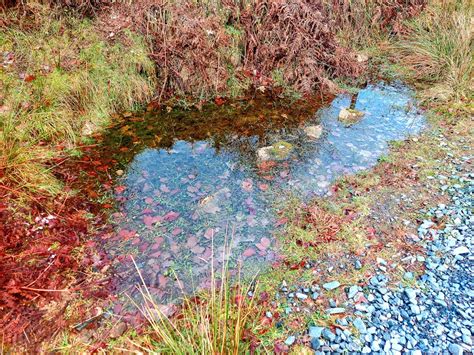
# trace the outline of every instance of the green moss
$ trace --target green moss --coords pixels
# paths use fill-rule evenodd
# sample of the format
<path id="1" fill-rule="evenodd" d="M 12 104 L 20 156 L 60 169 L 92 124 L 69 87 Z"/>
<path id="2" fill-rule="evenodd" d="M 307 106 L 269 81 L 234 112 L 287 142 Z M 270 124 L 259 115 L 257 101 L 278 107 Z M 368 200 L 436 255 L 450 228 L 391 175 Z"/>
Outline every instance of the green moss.
<path id="1" fill-rule="evenodd" d="M 292 144 L 284 141 L 278 141 L 272 145 L 272 149 L 270 153 L 275 159 L 282 160 L 287 159 L 293 150 L 294 149 Z"/>

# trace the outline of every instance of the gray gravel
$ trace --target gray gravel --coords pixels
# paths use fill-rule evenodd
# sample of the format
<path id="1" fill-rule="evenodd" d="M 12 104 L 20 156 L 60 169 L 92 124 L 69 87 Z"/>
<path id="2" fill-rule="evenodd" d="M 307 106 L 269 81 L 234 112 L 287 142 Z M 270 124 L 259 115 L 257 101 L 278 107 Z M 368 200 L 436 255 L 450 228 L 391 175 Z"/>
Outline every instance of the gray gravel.
<path id="1" fill-rule="evenodd" d="M 451 184 L 442 185 L 441 190 L 451 196 L 451 203 L 447 205 L 441 204 L 426 213 L 426 219 L 418 226 L 418 233 L 413 242 L 425 247 L 426 255 L 412 255 L 404 260 L 423 261 L 426 269 L 423 275 L 417 277 L 411 272 L 406 272 L 403 276 L 404 281 L 395 288 L 388 286 L 390 281 L 389 276 L 385 273 L 387 262 L 383 259 L 378 260 L 380 272 L 369 280 L 368 286 L 363 289 L 356 285 L 347 288 L 348 302 L 343 306 L 354 308 L 354 315 L 337 321 L 341 324 L 352 324 L 354 332 L 337 329 L 336 333 L 316 327 L 310 327 L 309 335 L 312 339 L 311 344 L 316 353 L 332 352 L 385 353 L 399 354 L 444 353 L 459 354 L 472 351 L 474 327 L 473 315 L 474 295 L 474 216 L 473 212 L 474 174 L 466 173 L 459 175 L 455 174 L 450 177 Z M 368 300 L 364 303 L 354 304 L 352 300 L 361 291 Z M 443 176 L 442 181 L 448 180 Z"/>

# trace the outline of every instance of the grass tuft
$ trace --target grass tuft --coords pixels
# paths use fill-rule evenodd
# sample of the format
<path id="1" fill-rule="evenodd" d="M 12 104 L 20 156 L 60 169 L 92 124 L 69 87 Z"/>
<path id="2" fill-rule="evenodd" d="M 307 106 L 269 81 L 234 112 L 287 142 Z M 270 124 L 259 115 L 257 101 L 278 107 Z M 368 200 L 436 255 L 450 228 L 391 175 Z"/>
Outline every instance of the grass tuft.
<path id="1" fill-rule="evenodd" d="M 227 262 L 224 262 L 220 270 L 216 271 L 212 268 L 210 279 L 210 290 L 197 291 L 194 295 L 188 296 L 183 292 L 183 298 L 178 312 L 173 316 L 169 314 L 170 306 L 159 305 L 146 287 L 139 288 L 144 301 L 140 309 L 147 320 L 151 329 L 150 344 L 143 344 L 144 348 L 149 348 L 154 352 L 180 354 L 234 354 L 247 353 L 252 345 L 252 340 L 258 328 L 258 316 L 262 311 L 258 309 L 254 297 L 248 297 L 249 292 L 257 293 L 257 285 L 252 281 L 247 285 L 240 280 L 240 276 L 235 280 L 231 279 Z M 228 251 L 224 251 L 224 256 Z M 144 340 L 148 338 L 140 338 Z"/>
<path id="2" fill-rule="evenodd" d="M 420 16 L 407 23 L 407 32 L 400 41 L 395 44 L 395 55 L 404 66 L 409 69 L 407 76 L 411 80 L 422 83 L 431 87 L 423 92 L 423 97 L 427 99 L 442 101 L 457 100 L 472 97 L 473 87 L 472 79 L 473 71 L 472 53 L 474 48 L 472 19 L 473 13 L 472 2 L 465 0 L 459 1 L 431 1 L 425 12 Z"/>

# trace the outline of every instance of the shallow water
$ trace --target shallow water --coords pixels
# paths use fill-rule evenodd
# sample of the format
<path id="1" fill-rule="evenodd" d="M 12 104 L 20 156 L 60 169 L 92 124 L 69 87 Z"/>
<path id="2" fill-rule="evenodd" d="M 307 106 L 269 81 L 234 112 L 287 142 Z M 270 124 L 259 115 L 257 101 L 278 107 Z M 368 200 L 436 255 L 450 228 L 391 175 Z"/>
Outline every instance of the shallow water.
<path id="1" fill-rule="evenodd" d="M 231 247 L 230 260 L 231 266 L 240 261 L 263 267 L 275 258 L 273 234 L 279 223 L 277 209 L 289 195 L 296 195 L 304 200 L 327 193 L 331 184 L 337 177 L 370 168 L 388 150 L 388 141 L 401 139 L 419 132 L 424 124 L 424 118 L 414 104 L 411 91 L 404 86 L 379 84 L 362 89 L 357 97 L 342 95 L 334 99 L 331 104 L 308 116 L 282 114 L 276 109 L 249 114 L 240 108 L 240 115 L 236 116 L 221 109 L 211 115 L 207 113 L 194 113 L 188 117 L 168 118 L 165 123 L 150 116 L 128 120 L 118 127 L 121 133 L 108 143 L 122 150 L 121 159 L 125 171 L 116 188 L 120 211 L 113 216 L 112 221 L 116 226 L 117 236 L 109 241 L 107 248 L 111 256 L 125 261 L 124 254 L 134 256 L 148 286 L 159 299 L 168 299 L 175 296 L 181 286 L 186 290 L 207 285 L 212 256 L 216 267 L 223 262 L 222 252 L 226 243 Z M 256 155 L 258 149 L 281 141 L 290 143 L 294 148 L 287 158 L 276 162 L 261 162 Z M 339 110 L 351 105 L 365 114 L 360 121 L 347 127 L 338 120 Z M 125 262 L 119 272 L 119 283 L 124 287 L 137 283 L 136 272 Z M 303 132 L 304 127 L 322 124 L 323 134 L 320 139 L 312 140 Z"/>

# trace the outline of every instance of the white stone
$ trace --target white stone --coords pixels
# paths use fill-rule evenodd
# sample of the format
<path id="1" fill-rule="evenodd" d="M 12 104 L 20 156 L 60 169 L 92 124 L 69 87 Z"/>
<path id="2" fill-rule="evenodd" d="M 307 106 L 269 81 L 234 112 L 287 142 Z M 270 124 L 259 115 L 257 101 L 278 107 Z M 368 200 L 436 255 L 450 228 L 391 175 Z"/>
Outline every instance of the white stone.
<path id="1" fill-rule="evenodd" d="M 272 160 L 271 159 L 271 152 L 273 148 L 272 146 L 267 146 L 269 147 L 264 147 L 257 150 L 257 155 L 259 160 L 264 161 Z"/>
<path id="2" fill-rule="evenodd" d="M 304 131 L 309 138 L 314 139 L 318 139 L 321 137 L 322 133 L 322 126 L 320 125 L 316 125 L 314 126 L 309 126 L 304 128 Z"/>
<path id="3" fill-rule="evenodd" d="M 467 254 L 470 252 L 468 248 L 465 246 L 460 246 L 453 250 L 452 254 L 454 255 Z"/>

